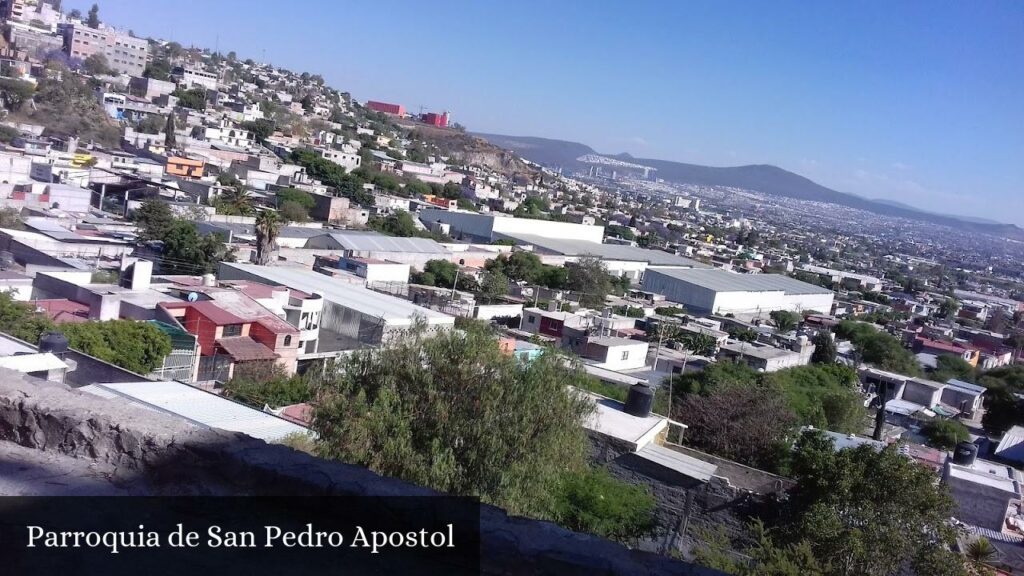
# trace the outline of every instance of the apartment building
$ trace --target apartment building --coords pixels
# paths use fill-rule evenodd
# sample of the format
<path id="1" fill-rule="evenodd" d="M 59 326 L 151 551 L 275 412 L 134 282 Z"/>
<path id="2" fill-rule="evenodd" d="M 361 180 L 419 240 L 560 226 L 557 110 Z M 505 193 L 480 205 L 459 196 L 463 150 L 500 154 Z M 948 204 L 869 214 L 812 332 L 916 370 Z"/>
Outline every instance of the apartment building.
<path id="1" fill-rule="evenodd" d="M 146 66 L 148 54 L 148 42 L 144 39 L 135 38 L 113 30 L 91 28 L 80 23 L 73 23 L 60 26 L 64 39 L 64 50 L 70 57 L 83 60 L 94 54 L 102 54 L 106 57 L 108 64 L 113 70 L 133 76 L 141 76 Z"/>

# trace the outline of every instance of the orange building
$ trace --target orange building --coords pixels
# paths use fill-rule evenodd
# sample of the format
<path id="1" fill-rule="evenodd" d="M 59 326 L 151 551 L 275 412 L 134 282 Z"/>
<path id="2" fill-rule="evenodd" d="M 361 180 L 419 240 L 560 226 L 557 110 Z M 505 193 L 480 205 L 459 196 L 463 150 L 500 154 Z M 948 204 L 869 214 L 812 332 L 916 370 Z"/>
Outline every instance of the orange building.
<path id="1" fill-rule="evenodd" d="M 167 158 L 166 171 L 168 175 L 177 176 L 185 178 L 201 178 L 204 174 L 204 167 L 205 165 L 203 161 L 175 156 L 172 156 Z"/>

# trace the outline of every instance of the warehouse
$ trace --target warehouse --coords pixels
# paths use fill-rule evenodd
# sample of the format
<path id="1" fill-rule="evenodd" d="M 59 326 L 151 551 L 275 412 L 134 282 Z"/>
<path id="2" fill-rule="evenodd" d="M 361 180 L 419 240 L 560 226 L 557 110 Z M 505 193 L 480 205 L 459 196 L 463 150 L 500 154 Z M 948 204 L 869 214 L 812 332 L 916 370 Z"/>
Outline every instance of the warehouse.
<path id="1" fill-rule="evenodd" d="M 503 238 L 509 234 L 529 234 L 546 238 L 556 238 L 570 240 L 582 240 L 597 243 L 602 241 L 604 234 L 604 227 L 549 220 L 541 220 L 491 214 L 482 214 L 435 209 L 422 210 L 419 216 L 421 221 L 428 227 L 444 231 L 454 238 L 474 242 L 490 242 Z"/>
<path id="2" fill-rule="evenodd" d="M 616 276 L 624 275 L 633 282 L 639 282 L 648 267 L 686 268 L 711 268 L 695 260 L 660 250 L 655 250 L 619 244 L 607 244 L 584 240 L 549 238 L 532 234 L 510 233 L 500 233 L 500 237 L 515 241 L 518 246 L 531 249 L 546 264 L 559 266 L 582 257 L 596 257 L 601 259 L 608 272 Z"/>
<path id="3" fill-rule="evenodd" d="M 781 310 L 797 312 L 814 311 L 827 313 L 831 310 L 834 294 L 831 290 L 796 280 L 786 276 L 771 274 L 739 274 L 720 269 L 694 269 L 650 268 L 644 276 L 642 285 L 644 290 L 663 294 L 668 301 L 679 303 L 694 311 L 750 316 L 764 315 L 772 311 Z"/>
<path id="4" fill-rule="evenodd" d="M 448 329 L 454 327 L 454 317 L 415 305 L 408 301 L 396 298 L 357 286 L 340 282 L 329 276 L 305 269 L 222 262 L 219 269 L 221 280 L 247 280 L 272 285 L 286 286 L 291 289 L 321 296 L 325 300 L 320 324 L 321 340 L 332 333 L 351 342 L 351 347 L 377 346 L 393 335 L 411 327 L 416 318 L 421 318 L 431 330 Z"/>
<path id="5" fill-rule="evenodd" d="M 317 251 L 317 255 L 333 255 L 348 258 L 362 258 L 406 264 L 416 269 L 422 269 L 429 260 L 451 260 L 451 253 L 443 246 L 430 238 L 400 237 L 387 236 L 376 232 L 362 231 L 343 231 L 339 230 L 321 234 L 311 238 L 304 244 L 304 249 Z"/>

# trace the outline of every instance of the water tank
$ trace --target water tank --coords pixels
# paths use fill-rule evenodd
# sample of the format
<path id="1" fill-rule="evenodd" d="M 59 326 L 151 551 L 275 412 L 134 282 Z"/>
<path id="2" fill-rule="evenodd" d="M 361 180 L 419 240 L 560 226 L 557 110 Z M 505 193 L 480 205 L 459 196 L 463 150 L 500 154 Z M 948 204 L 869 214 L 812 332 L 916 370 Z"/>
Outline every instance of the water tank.
<path id="1" fill-rule="evenodd" d="M 653 403 L 654 393 L 653 389 L 645 384 L 635 384 L 629 390 L 625 405 L 624 411 L 631 415 L 639 417 L 646 417 L 650 415 Z"/>
<path id="2" fill-rule="evenodd" d="M 68 340 L 65 335 L 59 332 L 54 332 L 50 331 L 41 335 L 38 347 L 40 353 L 50 352 L 58 356 L 62 356 L 69 348 Z"/>
<path id="3" fill-rule="evenodd" d="M 216 286 L 216 276 L 213 274 L 206 274 L 202 276 L 202 285 L 208 287 L 212 287 Z"/>
<path id="4" fill-rule="evenodd" d="M 964 466 L 969 466 L 973 465 L 977 457 L 978 452 L 978 448 L 974 443 L 964 441 L 957 444 L 954 450 L 953 461 L 956 464 Z"/>

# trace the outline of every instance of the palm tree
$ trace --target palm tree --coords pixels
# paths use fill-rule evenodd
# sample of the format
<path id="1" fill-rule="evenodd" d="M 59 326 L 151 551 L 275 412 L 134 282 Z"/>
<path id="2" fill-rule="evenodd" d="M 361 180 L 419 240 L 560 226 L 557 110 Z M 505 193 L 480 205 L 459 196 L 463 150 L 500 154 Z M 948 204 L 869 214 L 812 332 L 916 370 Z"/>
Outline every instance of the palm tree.
<path id="1" fill-rule="evenodd" d="M 989 572 L 986 565 L 990 562 L 997 556 L 998 552 L 986 537 L 980 537 L 967 545 L 965 552 L 967 558 L 973 574 L 983 574 Z"/>
<path id="2" fill-rule="evenodd" d="M 255 228 L 257 245 L 256 250 L 257 264 L 262 265 L 267 265 L 270 260 L 270 253 L 284 223 L 276 211 L 268 210 L 263 210 L 256 218 Z"/>
<path id="3" fill-rule="evenodd" d="M 218 199 L 220 206 L 226 214 L 241 215 L 251 215 L 254 211 L 252 195 L 242 186 L 234 186 L 224 190 L 220 195 Z"/>

